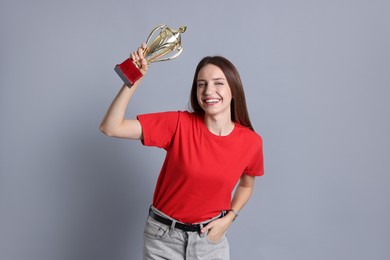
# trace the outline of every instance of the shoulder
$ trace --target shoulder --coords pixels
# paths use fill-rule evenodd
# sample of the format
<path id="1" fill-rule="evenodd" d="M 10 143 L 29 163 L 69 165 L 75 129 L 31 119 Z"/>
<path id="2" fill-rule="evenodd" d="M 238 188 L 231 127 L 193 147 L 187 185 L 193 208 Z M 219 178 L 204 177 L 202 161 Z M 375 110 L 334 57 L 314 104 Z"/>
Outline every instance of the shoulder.
<path id="1" fill-rule="evenodd" d="M 187 111 L 188 110 L 177 110 L 179 111 L 175 111 L 180 114 L 180 116 L 186 117 L 189 118 L 195 118 L 199 116 L 196 113 Z"/>
<path id="2" fill-rule="evenodd" d="M 142 114 L 137 115 L 137 117 L 171 117 L 178 116 L 178 113 L 181 111 L 166 111 L 162 112 L 154 112 L 150 113 Z"/>
<path id="3" fill-rule="evenodd" d="M 143 114 L 137 115 L 137 119 L 142 123 L 140 124 L 144 124 L 147 122 L 161 122 L 162 124 L 170 122 L 173 123 L 175 122 L 180 124 L 183 123 L 188 123 L 197 121 L 199 117 L 196 113 L 194 113 L 187 111 L 178 110 L 176 111 L 170 111 L 158 112 Z"/>
<path id="4" fill-rule="evenodd" d="M 239 124 L 236 124 L 239 134 L 247 143 L 252 143 L 256 145 L 262 145 L 263 139 L 262 141 L 262 137 L 259 134 L 252 130 L 246 127 Z"/>
<path id="5" fill-rule="evenodd" d="M 199 120 L 202 120 L 200 116 L 196 113 L 187 111 L 186 110 L 184 111 L 178 110 L 180 111 L 176 111 L 176 114 L 177 112 L 180 119 L 180 120 L 187 121 L 195 122 Z"/>

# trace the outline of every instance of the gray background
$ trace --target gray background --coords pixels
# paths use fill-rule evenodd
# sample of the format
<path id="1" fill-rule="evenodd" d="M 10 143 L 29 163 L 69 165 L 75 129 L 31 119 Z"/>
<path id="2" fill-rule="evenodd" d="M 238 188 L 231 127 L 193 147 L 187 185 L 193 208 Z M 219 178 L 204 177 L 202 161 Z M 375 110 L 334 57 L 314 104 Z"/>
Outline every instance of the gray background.
<path id="1" fill-rule="evenodd" d="M 100 120 L 120 87 L 121 81 L 113 70 L 114 65 L 124 60 L 147 36 L 156 25 L 164 23 L 174 28 L 187 24 L 188 30 L 183 36 L 184 52 L 176 61 L 152 64 L 148 75 L 129 106 L 128 117 L 147 112 L 186 109 L 191 82 L 196 64 L 205 55 L 223 54 L 235 63 L 241 74 L 246 90 L 247 100 L 254 128 L 263 136 L 266 175 L 257 180 L 254 194 L 229 232 L 232 259 L 303 260 L 321 259 L 390 260 L 390 191 L 389 187 L 390 121 L 390 51 L 390 2 L 383 0 L 273 1 L 104 1 L 2 0 L 0 6 L 1 57 L 0 66 L 0 260 L 109 260 L 140 259 L 143 225 L 164 154 L 163 150 L 143 147 L 139 142 L 108 138 L 97 131 Z"/>

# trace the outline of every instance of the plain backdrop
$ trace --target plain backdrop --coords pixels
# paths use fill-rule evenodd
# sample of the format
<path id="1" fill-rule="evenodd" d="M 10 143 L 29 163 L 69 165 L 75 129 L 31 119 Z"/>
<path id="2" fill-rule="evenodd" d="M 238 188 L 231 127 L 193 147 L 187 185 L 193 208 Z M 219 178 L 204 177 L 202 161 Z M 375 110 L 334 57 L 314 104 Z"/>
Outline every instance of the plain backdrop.
<path id="1" fill-rule="evenodd" d="M 264 140 L 265 176 L 257 179 L 253 196 L 229 231 L 232 259 L 288 260 L 390 260 L 390 137 L 390 33 L 390 2 L 386 0 L 338 0 L 182 1 L 34 0 L 1 0 L 0 8 L 0 260 L 118 260 L 141 259 L 143 228 L 156 180 L 165 155 L 164 150 L 143 147 L 140 142 L 105 137 L 98 129 L 101 119 L 122 83 L 112 68 L 144 41 L 153 28 L 162 23 L 175 29 L 183 25 L 189 27 L 182 37 L 184 53 L 174 61 L 151 64 L 149 72 L 128 108 L 127 118 L 142 113 L 186 109 L 195 65 L 205 55 L 224 55 L 238 67 L 244 84 L 252 123 Z"/>

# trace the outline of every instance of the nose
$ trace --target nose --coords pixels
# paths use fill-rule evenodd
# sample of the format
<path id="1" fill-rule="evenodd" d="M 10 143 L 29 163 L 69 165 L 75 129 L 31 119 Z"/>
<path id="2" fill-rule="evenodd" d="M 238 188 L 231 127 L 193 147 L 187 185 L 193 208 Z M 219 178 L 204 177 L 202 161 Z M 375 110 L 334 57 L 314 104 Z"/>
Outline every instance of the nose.
<path id="1" fill-rule="evenodd" d="M 215 90 L 214 86 L 213 86 L 212 82 L 208 82 L 205 87 L 204 90 L 204 94 L 208 95 L 213 93 Z"/>

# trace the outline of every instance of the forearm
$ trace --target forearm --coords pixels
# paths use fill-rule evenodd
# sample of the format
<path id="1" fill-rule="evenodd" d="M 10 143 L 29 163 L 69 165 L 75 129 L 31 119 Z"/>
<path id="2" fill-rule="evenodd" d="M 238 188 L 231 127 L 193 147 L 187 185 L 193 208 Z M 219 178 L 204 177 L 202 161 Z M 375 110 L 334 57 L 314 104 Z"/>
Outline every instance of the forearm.
<path id="1" fill-rule="evenodd" d="M 234 194 L 231 204 L 231 209 L 232 209 L 237 213 L 243 208 L 250 198 L 253 192 L 255 177 L 246 175 L 243 175 L 237 188 Z M 229 212 L 229 213 L 234 219 L 235 215 L 234 212 Z"/>
<path id="2" fill-rule="evenodd" d="M 251 197 L 254 185 L 255 177 L 244 174 L 241 178 L 238 186 L 235 192 L 231 203 L 231 207 L 236 213 L 240 211 Z M 227 230 L 237 216 L 230 210 L 225 217 L 213 221 L 200 231 L 204 233 L 210 230 L 209 237 L 215 241 L 218 241 Z"/>

